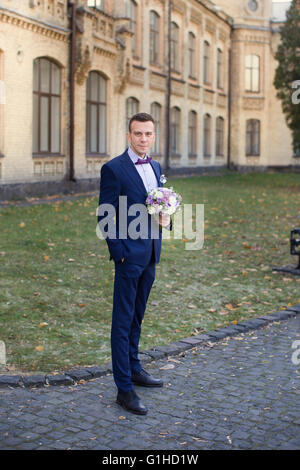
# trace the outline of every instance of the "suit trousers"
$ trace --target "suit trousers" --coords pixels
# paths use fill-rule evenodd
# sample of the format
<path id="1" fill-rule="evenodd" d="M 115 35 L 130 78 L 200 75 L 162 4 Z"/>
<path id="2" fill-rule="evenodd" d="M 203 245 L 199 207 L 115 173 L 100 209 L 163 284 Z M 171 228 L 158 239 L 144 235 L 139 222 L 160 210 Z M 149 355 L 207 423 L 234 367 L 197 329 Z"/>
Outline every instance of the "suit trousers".
<path id="1" fill-rule="evenodd" d="M 155 277 L 155 266 L 154 251 L 152 247 L 152 252 L 149 253 L 146 266 L 142 266 L 126 262 L 126 258 L 123 263 L 115 263 L 115 269 L 111 339 L 112 364 L 114 380 L 119 391 L 123 393 L 133 389 L 131 378 L 132 371 L 138 373 L 142 368 L 138 356 L 138 348 L 141 331 L 141 326 L 145 311 L 147 302 Z"/>

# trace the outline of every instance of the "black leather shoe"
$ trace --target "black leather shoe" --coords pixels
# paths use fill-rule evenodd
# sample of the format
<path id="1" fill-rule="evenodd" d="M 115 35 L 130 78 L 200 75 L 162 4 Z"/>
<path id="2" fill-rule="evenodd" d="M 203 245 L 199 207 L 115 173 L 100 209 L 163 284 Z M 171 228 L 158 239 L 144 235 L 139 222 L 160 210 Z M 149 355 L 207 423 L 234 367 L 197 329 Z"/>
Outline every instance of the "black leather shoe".
<path id="1" fill-rule="evenodd" d="M 140 400 L 134 390 L 130 390 L 129 392 L 123 393 L 118 393 L 116 402 L 120 405 L 125 409 L 133 413 L 143 415 L 147 414 L 148 409 L 147 408 Z"/>
<path id="2" fill-rule="evenodd" d="M 156 379 L 150 376 L 150 374 L 146 372 L 146 371 L 142 369 L 141 372 L 137 373 L 132 373 L 132 375 L 131 379 L 134 384 L 147 387 L 162 387 L 164 382 L 160 379 Z"/>

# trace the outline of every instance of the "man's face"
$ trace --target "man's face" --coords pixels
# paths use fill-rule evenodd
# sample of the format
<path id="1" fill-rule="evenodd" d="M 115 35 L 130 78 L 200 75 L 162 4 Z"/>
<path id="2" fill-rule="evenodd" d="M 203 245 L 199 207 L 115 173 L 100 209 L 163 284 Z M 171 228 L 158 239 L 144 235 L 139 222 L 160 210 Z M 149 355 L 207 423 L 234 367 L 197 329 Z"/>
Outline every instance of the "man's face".
<path id="1" fill-rule="evenodd" d="M 154 142 L 155 138 L 154 125 L 152 121 L 142 122 L 136 121 L 131 122 L 131 131 L 126 134 L 127 139 L 133 151 L 138 155 L 142 157 L 147 153 L 148 153 Z"/>

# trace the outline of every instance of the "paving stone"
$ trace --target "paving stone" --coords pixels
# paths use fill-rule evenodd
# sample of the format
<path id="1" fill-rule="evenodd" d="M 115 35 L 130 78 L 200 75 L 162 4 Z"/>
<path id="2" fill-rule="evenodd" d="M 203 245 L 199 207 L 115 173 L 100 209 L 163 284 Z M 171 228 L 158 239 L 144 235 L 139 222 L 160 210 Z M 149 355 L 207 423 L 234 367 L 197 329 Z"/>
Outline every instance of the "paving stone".
<path id="1" fill-rule="evenodd" d="M 67 371 L 66 370 L 65 374 L 67 377 L 71 377 L 74 381 L 87 380 L 91 379 L 93 377 L 92 373 L 90 373 L 88 369 L 75 369 Z"/>
<path id="2" fill-rule="evenodd" d="M 92 375 L 92 377 L 96 378 L 104 376 L 107 372 L 107 370 L 103 368 L 96 366 L 92 366 L 94 367 L 86 367 L 86 371 L 90 374 Z"/>
<path id="3" fill-rule="evenodd" d="M 44 386 L 46 382 L 45 377 L 46 376 L 40 375 L 32 375 L 30 376 L 23 376 L 22 379 L 23 383 L 25 387 L 40 387 Z"/>
<path id="4" fill-rule="evenodd" d="M 287 310 L 291 310 L 295 312 L 300 313 L 300 304 L 296 304 L 296 305 L 288 307 Z"/>
<path id="5" fill-rule="evenodd" d="M 21 376 L 17 376 L 1 375 L 0 378 L 0 388 L 3 387 L 17 387 L 21 386 L 22 382 L 22 378 Z"/>
<path id="6" fill-rule="evenodd" d="M 48 375 L 46 376 L 46 380 L 49 384 L 50 385 L 56 386 L 59 385 L 71 385 L 75 382 L 74 381 L 71 377 L 69 377 L 65 375 L 58 374 L 54 375 Z"/>

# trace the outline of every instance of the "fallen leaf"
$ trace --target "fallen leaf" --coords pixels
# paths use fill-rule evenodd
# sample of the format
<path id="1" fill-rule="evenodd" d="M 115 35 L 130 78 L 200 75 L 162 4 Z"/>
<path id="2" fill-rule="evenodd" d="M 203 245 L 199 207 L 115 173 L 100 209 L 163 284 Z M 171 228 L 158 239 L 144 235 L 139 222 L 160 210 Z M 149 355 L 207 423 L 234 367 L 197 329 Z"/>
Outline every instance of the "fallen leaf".
<path id="1" fill-rule="evenodd" d="M 223 310 L 222 310 L 217 313 L 220 315 L 226 315 L 229 313 L 227 311 Z"/>
<path id="2" fill-rule="evenodd" d="M 228 310 L 234 310 L 234 308 L 231 303 L 227 304 L 226 303 L 225 308 Z"/>
<path id="3" fill-rule="evenodd" d="M 165 370 L 172 369 L 176 366 L 173 364 L 166 364 L 166 365 L 161 367 L 160 370 Z"/>
<path id="4" fill-rule="evenodd" d="M 40 352 L 44 350 L 44 347 L 40 345 L 36 347 L 35 350 Z"/>

